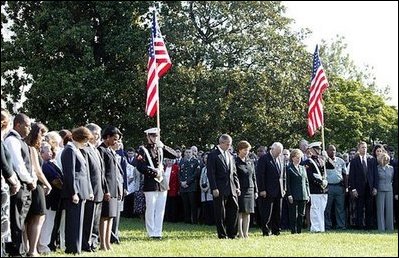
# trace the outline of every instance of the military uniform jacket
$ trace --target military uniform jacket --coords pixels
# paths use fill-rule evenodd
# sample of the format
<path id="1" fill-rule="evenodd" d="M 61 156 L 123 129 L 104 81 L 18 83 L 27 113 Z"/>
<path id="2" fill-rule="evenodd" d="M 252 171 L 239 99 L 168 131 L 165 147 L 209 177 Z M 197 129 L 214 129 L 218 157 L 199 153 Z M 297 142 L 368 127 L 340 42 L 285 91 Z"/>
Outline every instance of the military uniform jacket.
<path id="1" fill-rule="evenodd" d="M 143 190 L 144 192 L 157 191 L 163 191 L 167 190 L 168 186 L 162 185 L 155 180 L 157 173 L 149 168 L 151 167 L 146 154 L 145 153 L 143 146 L 140 146 L 137 157 L 135 160 L 135 165 L 137 169 L 140 173 L 144 174 L 144 183 Z M 176 152 L 171 148 L 165 145 L 164 148 L 160 150 L 154 150 L 157 151 L 162 151 L 165 158 L 175 159 L 177 156 Z M 151 156 L 152 162 L 155 168 L 159 167 L 158 155 L 153 155 L 151 149 L 154 149 L 154 145 L 147 144 L 145 147 L 148 151 Z M 164 179 L 161 183 L 167 180 Z"/>
<path id="2" fill-rule="evenodd" d="M 327 192 L 327 189 L 322 187 L 322 180 L 318 178 L 315 177 L 315 174 L 319 174 L 313 163 L 309 159 L 312 159 L 316 164 L 320 173 L 321 177 L 324 178 L 325 176 L 324 166 L 322 165 L 317 156 L 313 156 L 308 159 L 303 162 L 304 167 L 305 166 L 309 183 L 310 193 L 313 194 L 322 194 Z"/>
<path id="3" fill-rule="evenodd" d="M 200 163 L 196 158 L 192 158 L 189 160 L 185 160 L 181 163 L 179 177 L 180 182 L 185 181 L 187 182 L 188 187 L 186 188 L 181 187 L 180 192 L 195 192 L 197 188 L 198 180 L 200 172 Z"/>

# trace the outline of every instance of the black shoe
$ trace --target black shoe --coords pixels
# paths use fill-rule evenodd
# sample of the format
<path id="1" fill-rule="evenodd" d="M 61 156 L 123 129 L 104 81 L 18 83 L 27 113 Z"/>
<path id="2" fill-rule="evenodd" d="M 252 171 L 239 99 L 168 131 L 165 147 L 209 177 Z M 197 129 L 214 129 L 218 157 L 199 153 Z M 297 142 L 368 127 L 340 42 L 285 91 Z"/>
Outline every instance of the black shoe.
<path id="1" fill-rule="evenodd" d="M 160 236 L 152 236 L 151 239 L 158 240 L 162 240 L 162 237 Z"/>
<path id="2" fill-rule="evenodd" d="M 265 231 L 267 232 L 263 232 L 263 236 L 270 236 L 271 234 L 271 232 L 269 231 Z"/>
<path id="3" fill-rule="evenodd" d="M 278 236 L 279 234 L 280 236 L 280 231 L 276 231 L 271 234 Z"/>

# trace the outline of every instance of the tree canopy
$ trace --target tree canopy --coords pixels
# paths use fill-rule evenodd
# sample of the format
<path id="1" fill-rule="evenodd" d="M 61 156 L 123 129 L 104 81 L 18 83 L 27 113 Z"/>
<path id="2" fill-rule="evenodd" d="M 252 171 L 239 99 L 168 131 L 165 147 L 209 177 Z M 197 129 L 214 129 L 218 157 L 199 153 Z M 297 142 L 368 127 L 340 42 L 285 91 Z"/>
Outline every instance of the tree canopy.
<path id="1" fill-rule="evenodd" d="M 281 2 L 262 2 L 166 1 L 157 3 L 160 27 L 173 64 L 172 68 L 159 82 L 162 139 L 171 146 L 196 145 L 204 149 L 215 143 L 220 133 L 230 133 L 235 141 L 246 139 L 253 145 L 268 145 L 277 140 L 287 146 L 296 147 L 300 138 L 306 138 L 307 105 L 312 53 L 307 53 L 303 41 L 308 31 L 295 32 L 290 29 L 291 20 L 285 16 L 285 8 Z M 10 2 L 2 2 L 2 26 L 11 21 L 9 29 L 13 34 L 10 41 L 3 38 L 1 50 L 2 98 L 10 111 L 13 104 L 21 98 L 21 88 L 30 85 L 23 107 L 19 110 L 44 123 L 51 129 L 72 128 L 92 121 L 103 127 L 109 123 L 120 128 L 124 134 L 125 146 L 136 146 L 141 143 L 144 129 L 155 126 L 156 121 L 145 116 L 147 47 L 149 42 L 149 23 L 151 16 L 149 9 L 153 2 L 120 1 L 116 2 L 91 1 L 33 2 L 24 1 Z M 334 45 L 323 44 L 321 56 L 327 72 L 330 87 L 325 94 L 326 143 L 334 143 L 344 149 L 352 147 L 361 139 L 386 142 L 397 146 L 397 108 L 387 106 L 375 90 L 361 80 L 365 76 L 347 61 L 341 50 L 346 47 L 339 41 Z M 357 76 L 346 77 L 349 70 Z M 23 69 L 24 75 L 16 71 Z"/>

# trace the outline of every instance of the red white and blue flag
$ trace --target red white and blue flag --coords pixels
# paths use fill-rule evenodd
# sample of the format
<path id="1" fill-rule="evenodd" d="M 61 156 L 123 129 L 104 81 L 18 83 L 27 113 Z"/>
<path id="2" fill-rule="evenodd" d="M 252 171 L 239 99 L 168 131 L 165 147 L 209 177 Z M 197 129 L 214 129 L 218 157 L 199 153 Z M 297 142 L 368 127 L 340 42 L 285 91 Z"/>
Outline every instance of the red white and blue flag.
<path id="1" fill-rule="evenodd" d="M 159 80 L 170 68 L 172 64 L 165 45 L 156 17 L 156 13 L 154 12 L 152 24 L 151 29 L 151 37 L 150 44 L 148 52 L 149 54 L 149 58 L 147 66 L 148 71 L 147 86 L 146 110 L 146 114 L 152 118 L 158 111 L 159 92 L 158 88 L 159 84 Z"/>
<path id="2" fill-rule="evenodd" d="M 313 63 L 312 78 L 310 88 L 310 93 L 308 105 L 309 108 L 308 113 L 308 132 L 309 136 L 313 136 L 318 129 L 324 124 L 322 97 L 323 92 L 328 88 L 328 82 L 323 68 L 319 56 L 318 47 L 316 44 L 316 47 L 313 58 Z"/>

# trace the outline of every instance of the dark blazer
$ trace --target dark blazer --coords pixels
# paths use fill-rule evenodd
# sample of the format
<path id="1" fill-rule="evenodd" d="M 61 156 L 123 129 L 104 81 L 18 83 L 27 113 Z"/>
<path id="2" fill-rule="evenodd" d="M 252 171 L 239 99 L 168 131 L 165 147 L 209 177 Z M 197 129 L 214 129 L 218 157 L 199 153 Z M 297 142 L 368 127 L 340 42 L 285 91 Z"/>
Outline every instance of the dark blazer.
<path id="1" fill-rule="evenodd" d="M 211 190 L 219 189 L 219 195 L 228 196 L 231 194 L 234 196 L 237 196 L 237 189 L 240 189 L 240 186 L 235 165 L 235 161 L 230 153 L 228 154 L 229 162 L 229 168 L 226 163 L 223 154 L 216 148 L 209 153 L 207 163 L 207 174 L 209 181 Z"/>
<path id="2" fill-rule="evenodd" d="M 267 195 L 274 198 L 278 197 L 282 198 L 284 188 L 283 187 L 283 179 L 282 175 L 283 170 L 282 168 L 279 170 L 270 152 L 260 157 L 257 164 L 256 174 L 258 190 L 259 192 L 266 191 Z"/>
<path id="3" fill-rule="evenodd" d="M 309 186 L 307 175 L 305 168 L 301 165 L 299 165 L 299 170 L 291 163 L 290 163 L 287 168 L 287 196 L 292 196 L 294 200 L 309 200 L 310 191 Z"/>
<path id="4" fill-rule="evenodd" d="M 93 202 L 102 202 L 104 195 L 104 190 L 107 190 L 106 182 L 104 172 L 104 166 L 103 161 L 100 156 L 100 154 L 96 148 L 92 146 L 86 146 L 82 151 L 87 160 L 87 164 L 89 169 L 90 179 L 94 197 Z"/>
<path id="5" fill-rule="evenodd" d="M 53 184 L 55 180 L 58 180 L 63 183 L 64 179 L 63 180 L 63 175 L 61 170 L 54 162 L 50 161 L 44 161 L 43 165 L 42 166 L 42 170 L 46 178 L 52 186 L 52 190 L 49 194 L 45 196 L 46 200 L 46 205 L 47 209 L 55 210 L 55 211 L 59 209 L 62 191 L 62 187 L 61 189 L 57 188 L 57 186 Z"/>
<path id="6" fill-rule="evenodd" d="M 106 143 L 102 143 L 98 148 L 100 155 L 104 162 L 104 174 L 106 182 L 107 188 L 105 192 L 106 193 L 110 193 L 111 197 L 116 198 L 120 195 L 119 190 L 118 175 L 117 173 L 119 172 L 118 163 L 115 154 L 113 154 L 111 150 L 104 144 Z"/>
<path id="7" fill-rule="evenodd" d="M 349 190 L 356 189 L 357 193 L 362 196 L 365 195 L 366 178 L 364 174 L 363 169 L 361 162 L 360 156 L 358 155 L 352 160 L 350 164 L 349 181 Z M 367 160 L 367 183 L 371 192 L 373 188 L 378 189 L 378 181 L 377 162 L 375 158 L 370 156 L 366 158 Z"/>
<path id="8" fill-rule="evenodd" d="M 91 186 L 89 173 L 85 158 L 72 142 L 69 142 L 65 147 L 61 155 L 61 159 L 64 177 L 64 183 L 61 195 L 63 198 L 70 199 L 74 194 L 78 194 L 79 198 L 87 200 L 89 196 L 93 191 Z"/>
<path id="9" fill-rule="evenodd" d="M 244 193 L 247 189 L 252 188 L 254 188 L 254 193 L 257 193 L 258 191 L 256 179 L 254 162 L 251 160 L 246 161 L 246 162 L 242 161 L 239 157 L 236 157 L 236 162 L 237 174 L 240 184 L 240 190 Z"/>

